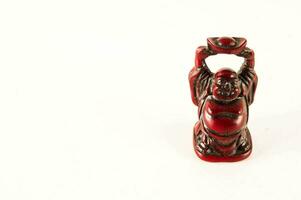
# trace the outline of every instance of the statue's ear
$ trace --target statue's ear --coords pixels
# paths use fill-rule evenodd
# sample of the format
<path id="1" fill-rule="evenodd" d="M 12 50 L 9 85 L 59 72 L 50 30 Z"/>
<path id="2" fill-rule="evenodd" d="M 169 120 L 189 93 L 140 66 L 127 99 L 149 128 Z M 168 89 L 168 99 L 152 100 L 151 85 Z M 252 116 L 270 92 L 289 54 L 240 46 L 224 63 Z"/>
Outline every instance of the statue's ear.
<path id="1" fill-rule="evenodd" d="M 238 54 L 246 47 L 247 41 L 245 38 L 235 37 L 209 37 L 211 38 L 207 38 L 207 42 L 208 46 L 209 49 L 216 53 L 229 54 Z"/>

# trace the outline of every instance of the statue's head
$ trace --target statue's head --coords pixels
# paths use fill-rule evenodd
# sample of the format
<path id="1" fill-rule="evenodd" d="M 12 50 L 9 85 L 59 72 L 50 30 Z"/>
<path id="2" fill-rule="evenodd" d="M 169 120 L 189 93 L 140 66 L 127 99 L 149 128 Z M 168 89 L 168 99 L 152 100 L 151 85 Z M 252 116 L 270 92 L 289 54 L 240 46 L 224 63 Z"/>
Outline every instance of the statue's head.
<path id="1" fill-rule="evenodd" d="M 225 68 L 221 69 L 215 73 L 213 81 L 212 90 L 213 97 L 217 100 L 228 101 L 230 101 L 236 99 L 240 94 L 241 93 L 240 84 L 237 73 L 231 69 Z"/>

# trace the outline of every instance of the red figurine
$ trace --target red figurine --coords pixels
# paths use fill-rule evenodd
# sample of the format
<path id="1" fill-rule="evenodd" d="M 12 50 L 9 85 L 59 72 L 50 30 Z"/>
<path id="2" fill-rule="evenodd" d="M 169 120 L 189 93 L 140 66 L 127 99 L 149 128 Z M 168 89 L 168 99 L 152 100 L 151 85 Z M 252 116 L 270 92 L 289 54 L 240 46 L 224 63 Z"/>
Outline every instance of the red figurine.
<path id="1" fill-rule="evenodd" d="M 196 49 L 195 65 L 189 74 L 189 80 L 192 100 L 194 104 L 198 106 L 199 121 L 194 125 L 193 143 L 196 154 L 203 160 L 214 162 L 232 162 L 241 160 L 246 158 L 251 154 L 252 148 L 252 142 L 250 133 L 247 127 L 248 117 L 248 107 L 253 102 L 257 84 L 257 76 L 254 70 L 254 51 L 246 47 L 247 40 L 243 38 L 233 37 L 213 37 L 207 39 L 207 46 L 201 46 Z M 227 68 L 223 68 L 214 73 L 211 72 L 205 62 L 206 57 L 217 54 L 233 54 L 244 58 L 244 62 L 237 73 L 231 69 Z"/>

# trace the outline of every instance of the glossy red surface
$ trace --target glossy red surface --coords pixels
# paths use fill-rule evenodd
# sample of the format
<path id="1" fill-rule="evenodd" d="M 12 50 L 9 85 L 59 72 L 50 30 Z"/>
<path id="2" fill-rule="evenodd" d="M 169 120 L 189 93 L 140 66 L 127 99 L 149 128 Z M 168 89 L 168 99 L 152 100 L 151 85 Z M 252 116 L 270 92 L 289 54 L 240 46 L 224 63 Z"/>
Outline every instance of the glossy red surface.
<path id="1" fill-rule="evenodd" d="M 240 98 L 235 101 L 228 104 L 222 104 L 216 101 L 211 98 L 209 98 L 204 102 L 203 115 L 203 119 L 204 123 L 209 129 L 214 131 L 223 135 L 232 134 L 230 133 L 236 132 L 240 130 L 245 126 L 247 119 L 247 108 L 244 99 Z"/>
<path id="2" fill-rule="evenodd" d="M 234 47 L 236 44 L 236 40 L 234 38 L 230 37 L 221 37 L 216 40 L 218 45 L 220 46 L 227 47 Z"/>
<path id="3" fill-rule="evenodd" d="M 223 37 L 219 38 L 217 37 L 213 37 L 207 39 L 208 48 L 212 50 L 217 53 L 233 54 L 237 54 L 242 51 L 245 47 L 247 42 L 246 39 L 242 38 L 237 38 L 233 37 L 231 38 L 227 37 Z M 235 45 L 232 44 L 235 43 Z M 235 42 L 232 41 L 234 40 Z"/>
<path id="4" fill-rule="evenodd" d="M 192 102 L 198 106 L 199 120 L 194 126 L 193 143 L 195 151 L 198 157 L 205 161 L 218 162 L 232 162 L 241 160 L 246 158 L 252 153 L 252 140 L 247 126 L 248 116 L 248 106 L 252 104 L 256 89 L 258 79 L 254 69 L 254 52 L 250 49 L 246 47 L 246 41 L 244 38 L 230 37 L 224 37 L 218 38 L 207 38 L 208 47 L 204 46 L 197 47 L 195 61 L 195 65 L 189 73 L 189 80 Z M 234 54 L 244 58 L 244 62 L 239 73 L 229 69 L 220 69 L 216 74 L 212 73 L 206 64 L 205 59 L 210 56 L 220 53 Z"/>

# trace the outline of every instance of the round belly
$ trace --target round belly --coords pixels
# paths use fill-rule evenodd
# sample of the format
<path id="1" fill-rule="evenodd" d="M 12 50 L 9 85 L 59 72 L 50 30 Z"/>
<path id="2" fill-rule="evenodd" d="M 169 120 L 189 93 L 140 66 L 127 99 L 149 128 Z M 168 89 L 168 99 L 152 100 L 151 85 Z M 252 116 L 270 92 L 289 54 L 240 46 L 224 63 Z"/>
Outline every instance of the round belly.
<path id="1" fill-rule="evenodd" d="M 242 97 L 230 103 L 225 104 L 220 102 L 218 102 L 209 97 L 205 102 L 203 109 L 202 116 L 204 124 L 208 129 L 220 134 L 224 134 L 227 135 L 236 132 L 240 130 L 246 125 L 247 119 L 247 109 L 245 101 Z"/>

